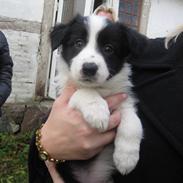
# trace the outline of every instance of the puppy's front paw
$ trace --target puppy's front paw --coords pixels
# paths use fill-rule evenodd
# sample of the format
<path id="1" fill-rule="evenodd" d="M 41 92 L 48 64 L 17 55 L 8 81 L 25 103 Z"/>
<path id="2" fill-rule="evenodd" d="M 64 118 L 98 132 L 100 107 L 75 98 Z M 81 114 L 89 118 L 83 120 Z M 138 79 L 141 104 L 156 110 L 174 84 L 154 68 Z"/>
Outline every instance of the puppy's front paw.
<path id="1" fill-rule="evenodd" d="M 139 159 L 139 150 L 135 149 L 132 150 L 131 148 L 129 149 L 125 148 L 127 149 L 116 148 L 113 155 L 113 159 L 116 167 L 118 169 L 120 173 L 124 175 L 129 173 L 135 168 L 137 163 Z"/>
<path id="2" fill-rule="evenodd" d="M 97 129 L 101 132 L 103 132 L 107 130 L 109 122 L 110 112 L 108 108 L 108 106 L 106 102 L 102 99 L 96 102 L 91 103 L 86 106 L 81 110 L 83 114 L 84 118 L 90 125 L 92 127 Z"/>
<path id="3" fill-rule="evenodd" d="M 95 90 L 84 89 L 80 89 L 74 93 L 69 102 L 69 106 L 77 109 L 80 110 L 83 115 L 83 116 L 87 123 L 88 122 L 91 127 L 98 129 L 98 131 L 103 132 L 108 128 L 110 113 L 107 103 Z"/>

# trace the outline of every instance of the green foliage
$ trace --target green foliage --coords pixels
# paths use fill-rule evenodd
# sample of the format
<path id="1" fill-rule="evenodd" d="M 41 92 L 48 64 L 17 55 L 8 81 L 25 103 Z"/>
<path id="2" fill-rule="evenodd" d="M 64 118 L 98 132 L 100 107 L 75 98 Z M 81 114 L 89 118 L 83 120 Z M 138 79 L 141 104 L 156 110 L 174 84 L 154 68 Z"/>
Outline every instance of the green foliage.
<path id="1" fill-rule="evenodd" d="M 27 160 L 28 154 L 29 144 L 32 134 L 30 133 L 14 135 L 9 134 L 5 133 L 0 133 L 0 183 L 27 183 L 28 181 L 27 168 Z"/>

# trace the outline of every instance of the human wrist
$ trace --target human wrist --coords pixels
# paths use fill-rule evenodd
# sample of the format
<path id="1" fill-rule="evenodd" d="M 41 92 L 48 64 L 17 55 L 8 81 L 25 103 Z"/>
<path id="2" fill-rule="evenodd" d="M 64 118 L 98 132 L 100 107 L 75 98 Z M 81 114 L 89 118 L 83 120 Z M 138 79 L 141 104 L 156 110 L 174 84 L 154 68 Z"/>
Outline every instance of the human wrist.
<path id="1" fill-rule="evenodd" d="M 36 145 L 39 153 L 40 159 L 45 160 L 43 161 L 48 161 L 56 163 L 61 163 L 66 161 L 64 160 L 62 160 L 54 158 L 47 150 L 47 148 L 45 148 L 45 144 L 43 139 L 44 139 L 42 134 L 42 130 L 44 126 L 45 125 L 41 125 L 41 126 L 38 130 L 37 128 L 36 135 Z"/>

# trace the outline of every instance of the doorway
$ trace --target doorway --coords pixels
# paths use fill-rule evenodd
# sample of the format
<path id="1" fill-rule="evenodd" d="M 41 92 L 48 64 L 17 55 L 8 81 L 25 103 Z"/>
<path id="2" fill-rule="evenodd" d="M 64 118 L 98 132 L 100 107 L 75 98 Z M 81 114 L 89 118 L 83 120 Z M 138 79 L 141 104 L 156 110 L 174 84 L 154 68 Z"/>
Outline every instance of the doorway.
<path id="1" fill-rule="evenodd" d="M 53 23 L 53 27 L 55 24 L 62 23 L 66 23 L 70 21 L 73 17 L 75 15 L 79 13 L 80 15 L 87 16 L 91 14 L 98 6 L 104 3 L 112 7 L 118 12 L 119 2 L 119 0 L 55 0 L 55 11 Z M 54 99 L 56 98 L 55 81 L 55 77 L 57 73 L 57 64 L 56 57 L 59 56 L 60 52 L 59 49 L 56 49 L 52 54 L 51 62 L 50 64 L 48 89 L 47 96 Z"/>

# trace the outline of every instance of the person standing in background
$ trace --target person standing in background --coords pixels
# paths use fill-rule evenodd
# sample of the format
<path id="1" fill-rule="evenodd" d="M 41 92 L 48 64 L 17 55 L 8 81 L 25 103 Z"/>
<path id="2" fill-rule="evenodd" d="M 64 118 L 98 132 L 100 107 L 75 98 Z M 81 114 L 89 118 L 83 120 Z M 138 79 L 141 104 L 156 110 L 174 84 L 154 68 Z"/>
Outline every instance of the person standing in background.
<path id="1" fill-rule="evenodd" d="M 102 4 L 103 5 L 98 6 L 93 13 L 94 15 L 103 16 L 114 22 L 118 20 L 118 19 L 115 12 L 113 8 L 107 6 Z"/>
<path id="2" fill-rule="evenodd" d="M 12 74 L 13 62 L 10 56 L 9 47 L 7 40 L 4 34 L 0 30 L 0 117 L 1 115 L 1 108 L 3 104 L 4 104 L 11 92 L 11 81 L 13 73 Z"/>

